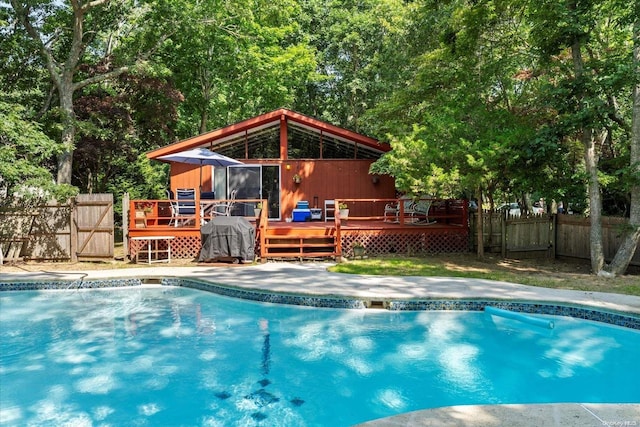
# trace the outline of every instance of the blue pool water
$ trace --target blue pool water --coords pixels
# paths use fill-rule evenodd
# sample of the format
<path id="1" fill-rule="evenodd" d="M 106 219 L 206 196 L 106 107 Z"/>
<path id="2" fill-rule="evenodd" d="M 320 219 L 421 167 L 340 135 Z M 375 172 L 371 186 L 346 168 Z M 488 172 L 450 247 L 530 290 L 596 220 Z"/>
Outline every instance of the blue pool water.
<path id="1" fill-rule="evenodd" d="M 38 425 L 108 426 L 345 426 L 413 410 L 463 404 L 574 402 L 640 402 L 640 331 L 555 316 L 555 329 L 545 329 L 477 312 L 392 312 L 381 310 L 320 309 L 250 302 L 185 288 L 160 287 L 86 291 L 4 292 L 0 294 L 0 424 L 8 426 Z"/>

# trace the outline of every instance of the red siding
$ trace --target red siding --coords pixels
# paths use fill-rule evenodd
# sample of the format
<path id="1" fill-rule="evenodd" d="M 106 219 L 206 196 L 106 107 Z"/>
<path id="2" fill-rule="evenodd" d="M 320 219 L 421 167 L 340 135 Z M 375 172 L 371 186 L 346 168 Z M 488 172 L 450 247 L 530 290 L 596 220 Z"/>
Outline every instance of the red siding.
<path id="1" fill-rule="evenodd" d="M 281 213 L 283 218 L 288 217 L 298 201 L 305 200 L 313 207 L 315 195 L 318 199 L 318 207 L 323 208 L 325 199 L 384 198 L 395 198 L 395 191 L 394 180 L 388 176 L 379 176 L 378 181 L 374 184 L 373 176 L 369 174 L 369 168 L 374 160 L 293 160 L 275 161 L 259 160 L 250 162 L 256 164 L 281 164 Z M 171 188 L 199 188 L 200 167 L 196 165 L 190 165 L 173 163 L 171 167 Z M 203 188 L 207 190 L 211 188 L 211 175 L 209 167 L 203 167 Z M 375 212 L 353 212 L 357 216 L 382 215 L 382 212 Z M 302 177 L 301 184 L 294 184 L 293 177 L 296 173 Z M 358 210 L 367 210 L 363 206 L 359 206 Z"/>

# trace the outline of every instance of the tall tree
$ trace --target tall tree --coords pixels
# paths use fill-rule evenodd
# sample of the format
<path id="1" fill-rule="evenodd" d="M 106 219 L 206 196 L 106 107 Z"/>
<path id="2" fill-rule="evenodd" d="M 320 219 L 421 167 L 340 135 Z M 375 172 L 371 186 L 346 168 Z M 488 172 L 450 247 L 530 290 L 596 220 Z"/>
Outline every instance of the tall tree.
<path id="1" fill-rule="evenodd" d="M 181 108 L 183 120 L 179 130 L 181 136 L 187 136 L 208 131 L 213 128 L 281 107 L 291 107 L 295 98 L 296 88 L 303 85 L 315 68 L 315 56 L 296 20 L 300 9 L 295 0 L 240 0 L 232 2 L 220 0 L 208 0 L 193 4 L 188 12 L 192 18 L 163 50 L 160 55 L 171 71 L 177 86 L 186 96 Z"/>
<path id="2" fill-rule="evenodd" d="M 410 47 L 404 42 L 401 49 L 394 43 L 406 35 L 406 15 L 413 6 L 401 0 L 367 0 L 363 1 L 343 0 L 328 1 L 322 0 L 303 1 L 301 22 L 318 54 L 317 78 L 307 83 L 297 102 L 302 110 L 356 131 L 368 133 L 374 132 L 374 128 L 364 117 L 366 112 L 391 93 L 394 88 L 402 85 L 402 67 L 393 67 L 398 62 L 403 63 L 399 55 Z"/>
<path id="3" fill-rule="evenodd" d="M 634 24 L 639 19 L 637 2 L 607 1 L 550 0 L 529 2 L 527 11 L 532 24 L 531 42 L 539 54 L 549 92 L 553 93 L 551 105 L 558 113 L 552 125 L 563 139 L 580 141 L 588 183 L 589 214 L 591 227 L 590 244 L 592 269 L 595 274 L 610 275 L 622 274 L 633 256 L 639 240 L 637 209 L 638 197 L 634 196 L 638 180 L 638 170 L 634 159 L 636 135 L 631 123 L 633 119 L 633 94 L 638 83 L 637 65 L 633 62 L 632 43 Z M 624 244 L 618 248 L 614 263 L 606 266 L 602 236 L 602 187 L 616 180 L 631 194 L 630 210 L 635 212 Z M 606 171 L 603 159 L 617 155 L 628 156 L 630 167 L 620 167 L 611 174 Z"/>
<path id="4" fill-rule="evenodd" d="M 145 19 L 151 16 L 158 16 L 168 6 L 160 1 L 148 5 L 137 2 L 101 0 L 38 1 L 34 0 L 10 0 L 10 13 L 19 25 L 13 26 L 17 32 L 21 27 L 37 48 L 55 88 L 61 122 L 61 139 L 64 149 L 57 157 L 57 183 L 70 185 L 72 178 L 73 153 L 75 148 L 77 127 L 74 105 L 74 97 L 78 91 L 88 86 L 106 81 L 132 69 L 136 65 L 144 63 L 171 31 L 168 27 L 168 20 L 155 20 L 152 24 Z M 131 55 L 119 55 L 117 49 L 125 39 L 135 40 L 137 48 Z M 93 74 L 82 73 L 82 66 L 86 64 L 101 66 L 92 68 Z"/>
<path id="5" fill-rule="evenodd" d="M 640 239 L 640 76 L 640 2 L 635 1 L 635 11 L 632 16 L 636 17 L 633 27 L 633 74 L 637 77 L 633 86 L 632 127 L 630 142 L 630 163 L 629 170 L 631 179 L 629 180 L 630 192 L 630 215 L 629 219 L 630 227 L 620 247 L 610 265 L 610 272 L 613 274 L 621 274 L 626 270 L 638 247 Z"/>
<path id="6" fill-rule="evenodd" d="M 531 80 L 520 77 L 523 71 L 531 68 L 531 61 L 525 50 L 513 41 L 522 40 L 526 34 L 526 26 L 513 18 L 520 14 L 516 7 L 497 6 L 486 2 L 470 5 L 462 0 L 443 3 L 429 2 L 414 16 L 433 20 L 433 25 L 427 27 L 414 22 L 412 31 L 424 48 L 407 66 L 412 75 L 405 87 L 401 88 L 386 102 L 381 104 L 370 113 L 377 118 L 381 131 L 406 136 L 392 139 L 393 150 L 373 167 L 374 171 L 392 173 L 403 191 L 450 196 L 475 196 L 482 204 L 483 195 L 492 203 L 495 192 L 529 192 L 535 185 L 544 181 L 537 166 L 543 163 L 544 153 L 550 153 L 549 148 L 531 142 L 539 112 L 529 106 Z M 402 163 L 421 164 L 421 168 L 401 167 Z M 407 131 L 415 122 L 421 125 L 407 135 Z M 523 151 L 533 155 L 525 156 Z"/>
<path id="7" fill-rule="evenodd" d="M 575 191 L 567 178 L 581 175 L 565 173 L 569 163 L 577 173 L 583 168 L 592 225 L 592 263 L 594 274 L 606 270 L 611 274 L 621 274 L 625 269 L 638 241 L 636 212 L 632 218 L 627 240 L 620 250 L 622 262 L 604 266 L 601 236 L 602 190 L 625 188 L 630 194 L 631 210 L 636 210 L 638 174 L 630 95 L 639 78 L 630 51 L 633 22 L 639 18 L 637 2 L 573 0 L 552 0 L 521 2 L 506 0 L 424 2 L 414 18 L 434 23 L 416 37 L 424 48 L 403 70 L 412 74 L 410 82 L 371 112 L 381 131 L 396 134 L 394 150 L 375 166 L 394 174 L 408 192 L 417 186 L 431 192 L 439 187 L 430 181 L 439 176 L 443 183 L 457 175 L 460 190 L 474 191 L 467 183 L 472 182 L 491 200 L 491 192 L 525 193 L 542 191 L 552 199 Z M 399 166 L 413 163 L 414 158 L 424 165 L 420 168 Z M 404 151 L 411 151 L 413 158 L 401 158 Z M 630 166 L 620 165 L 627 158 Z"/>

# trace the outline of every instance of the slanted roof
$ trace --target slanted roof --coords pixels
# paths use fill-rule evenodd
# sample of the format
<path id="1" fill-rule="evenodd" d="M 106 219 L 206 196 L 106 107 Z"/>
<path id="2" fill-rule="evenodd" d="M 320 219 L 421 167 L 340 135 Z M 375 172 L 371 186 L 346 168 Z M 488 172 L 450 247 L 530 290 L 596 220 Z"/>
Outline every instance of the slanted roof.
<path id="1" fill-rule="evenodd" d="M 228 155 L 233 154 L 235 146 L 243 145 L 250 139 L 255 145 L 266 139 L 279 135 L 279 128 L 281 120 L 286 121 L 289 135 L 295 137 L 303 138 L 316 135 L 319 144 L 321 138 L 336 144 L 345 144 L 353 146 L 362 153 L 367 153 L 369 157 L 377 157 L 390 150 L 390 146 L 377 140 L 305 115 L 285 109 L 280 109 L 249 119 L 162 147 L 147 153 L 147 158 L 156 159 L 161 156 L 178 152 L 197 147 L 206 147 L 218 152 Z M 241 158 L 242 157 L 231 155 L 231 157 Z"/>

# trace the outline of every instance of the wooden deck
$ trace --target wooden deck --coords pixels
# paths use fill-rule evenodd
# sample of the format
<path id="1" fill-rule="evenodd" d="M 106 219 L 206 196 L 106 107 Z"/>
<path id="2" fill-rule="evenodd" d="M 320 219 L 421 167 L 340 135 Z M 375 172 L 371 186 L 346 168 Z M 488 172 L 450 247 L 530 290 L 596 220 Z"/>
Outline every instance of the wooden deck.
<path id="1" fill-rule="evenodd" d="M 455 209 L 429 211 L 428 218 L 412 217 L 402 217 L 398 222 L 384 221 L 384 216 L 374 217 L 354 217 L 347 220 L 333 219 L 328 221 L 318 220 L 299 222 L 291 222 L 267 220 L 264 210 L 261 217 L 245 217 L 256 226 L 256 256 L 262 261 L 273 259 L 307 259 L 353 257 L 353 246 L 363 246 L 367 255 L 374 255 L 394 253 L 405 254 L 465 252 L 469 250 L 469 231 L 467 219 L 467 210 L 458 203 Z M 182 224 L 176 228 L 170 217 L 151 213 L 147 219 L 137 218 L 131 214 L 132 225 L 129 229 L 129 238 L 149 236 L 172 236 L 172 256 L 176 258 L 198 258 L 201 244 L 200 223 L 205 221 L 196 221 L 197 216 L 188 224 Z M 138 251 L 143 250 L 143 245 L 136 240 L 129 243 L 129 256 L 134 260 Z"/>

